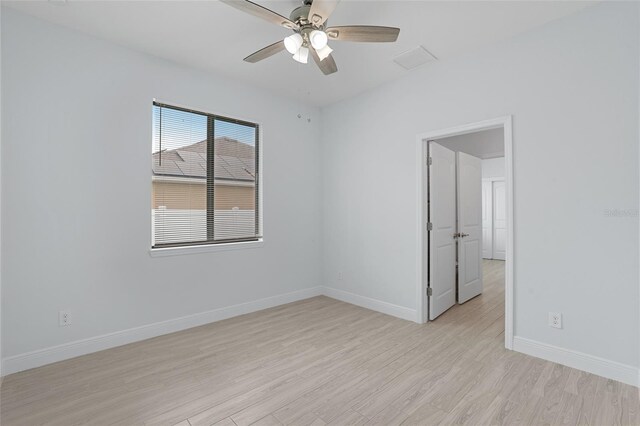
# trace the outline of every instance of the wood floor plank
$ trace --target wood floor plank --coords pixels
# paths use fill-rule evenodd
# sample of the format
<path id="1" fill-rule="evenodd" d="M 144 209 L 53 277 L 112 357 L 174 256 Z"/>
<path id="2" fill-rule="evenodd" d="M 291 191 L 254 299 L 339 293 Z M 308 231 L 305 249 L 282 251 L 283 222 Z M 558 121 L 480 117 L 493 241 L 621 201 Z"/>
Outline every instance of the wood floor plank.
<path id="1" fill-rule="evenodd" d="M 429 403 L 424 403 L 411 413 L 401 424 L 406 426 L 435 425 L 442 424 L 444 418 L 447 414 L 446 412 L 430 405 Z"/>
<path id="2" fill-rule="evenodd" d="M 366 424 L 368 421 L 368 419 L 360 414 L 354 411 L 349 409 L 334 418 L 331 422 L 327 423 L 326 422 L 327 426 L 358 426 Z"/>
<path id="3" fill-rule="evenodd" d="M 268 415 L 251 424 L 254 426 L 282 426 L 282 423 L 276 418 L 272 415 Z M 234 424 L 235 426 L 235 422 L 231 422 Z"/>
<path id="4" fill-rule="evenodd" d="M 637 388 L 504 349 L 504 261 L 484 261 L 485 294 L 448 310 L 434 322 L 420 325 L 324 297 L 317 297 L 45 366 L 6 377 L 0 390 L 0 423 L 4 426 L 49 424 L 54 425 L 91 424 L 188 426 L 205 425 L 231 426 L 256 425 L 330 425 L 543 424 L 640 425 L 640 402 Z"/>

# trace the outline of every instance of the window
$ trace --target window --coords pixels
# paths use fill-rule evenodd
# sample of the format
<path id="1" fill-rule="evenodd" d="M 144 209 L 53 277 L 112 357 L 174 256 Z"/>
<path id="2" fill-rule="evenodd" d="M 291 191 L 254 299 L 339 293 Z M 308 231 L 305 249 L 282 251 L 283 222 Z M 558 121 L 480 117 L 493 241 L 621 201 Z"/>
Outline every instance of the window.
<path id="1" fill-rule="evenodd" d="M 152 248 L 199 245 L 258 240 L 261 235 L 258 168 L 259 154 L 259 128 L 256 124 L 153 102 L 152 182 Z"/>

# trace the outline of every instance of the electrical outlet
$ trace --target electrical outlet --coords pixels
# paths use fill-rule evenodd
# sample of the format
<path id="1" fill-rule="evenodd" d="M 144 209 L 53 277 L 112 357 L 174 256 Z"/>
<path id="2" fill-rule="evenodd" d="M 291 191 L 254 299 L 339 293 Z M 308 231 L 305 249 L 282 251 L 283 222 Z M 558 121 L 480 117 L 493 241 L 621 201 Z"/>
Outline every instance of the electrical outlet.
<path id="1" fill-rule="evenodd" d="M 554 328 L 562 329 L 562 315 L 561 313 L 549 312 L 548 317 L 548 325 Z"/>
<path id="2" fill-rule="evenodd" d="M 71 325 L 71 313 L 68 311 L 59 311 L 59 325 L 60 327 L 67 326 Z"/>

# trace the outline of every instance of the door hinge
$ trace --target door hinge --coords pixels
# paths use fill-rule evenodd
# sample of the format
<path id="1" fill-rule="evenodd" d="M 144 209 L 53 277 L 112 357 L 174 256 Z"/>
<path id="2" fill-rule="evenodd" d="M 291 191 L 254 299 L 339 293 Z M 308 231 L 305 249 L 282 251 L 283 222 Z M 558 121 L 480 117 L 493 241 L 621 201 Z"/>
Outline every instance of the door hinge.
<path id="1" fill-rule="evenodd" d="M 432 289 L 431 287 L 427 287 L 426 291 L 426 295 L 428 296 L 432 296 Z"/>
<path id="2" fill-rule="evenodd" d="M 432 223 L 431 222 L 427 222 L 426 225 L 426 230 L 428 231 L 432 231 L 433 227 Z"/>
<path id="3" fill-rule="evenodd" d="M 427 157 L 426 162 L 427 165 L 432 165 L 432 157 Z"/>

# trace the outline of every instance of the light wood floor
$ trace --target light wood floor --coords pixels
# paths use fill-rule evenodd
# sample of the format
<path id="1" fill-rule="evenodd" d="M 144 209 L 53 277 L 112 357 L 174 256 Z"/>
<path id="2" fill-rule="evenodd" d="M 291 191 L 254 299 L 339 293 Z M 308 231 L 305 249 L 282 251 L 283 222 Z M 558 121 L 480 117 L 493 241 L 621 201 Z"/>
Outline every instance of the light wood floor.
<path id="1" fill-rule="evenodd" d="M 256 425 L 437 424 L 640 424 L 637 388 L 503 349 L 503 262 L 486 260 L 485 294 L 452 309 L 430 324 L 419 325 L 323 297 L 319 297 L 19 373 L 6 377 L 1 390 L 1 420 L 2 426 L 48 424 L 72 425 L 85 423 L 95 425 L 121 424 L 206 425 Z"/>

